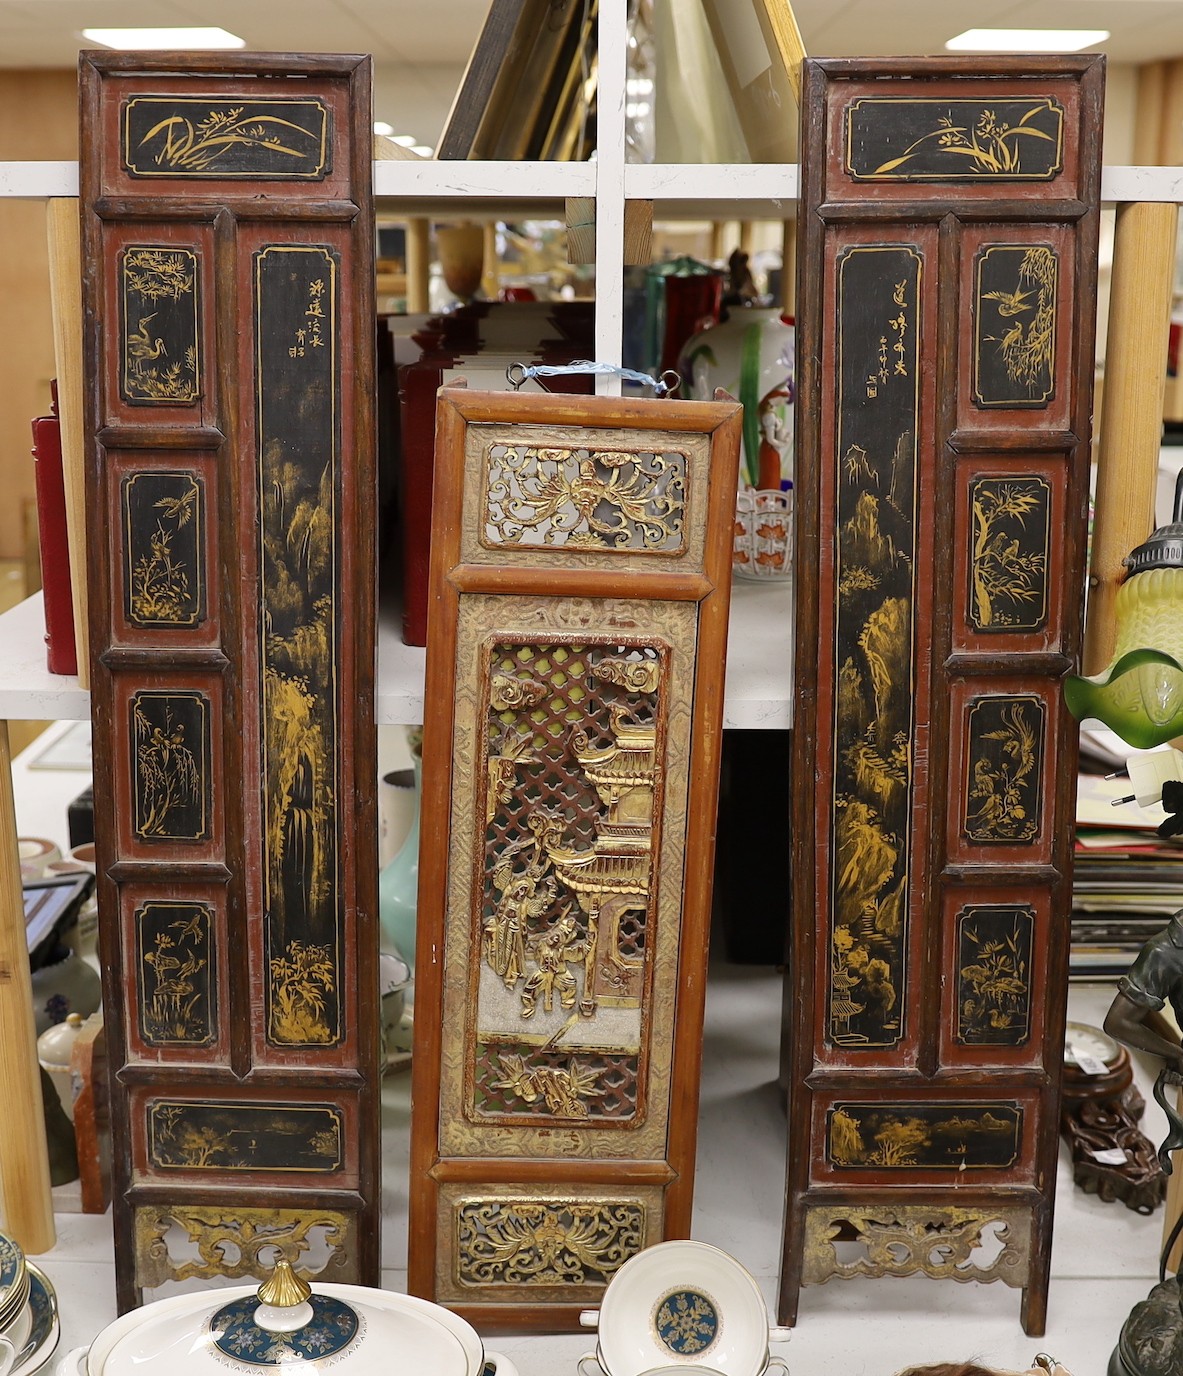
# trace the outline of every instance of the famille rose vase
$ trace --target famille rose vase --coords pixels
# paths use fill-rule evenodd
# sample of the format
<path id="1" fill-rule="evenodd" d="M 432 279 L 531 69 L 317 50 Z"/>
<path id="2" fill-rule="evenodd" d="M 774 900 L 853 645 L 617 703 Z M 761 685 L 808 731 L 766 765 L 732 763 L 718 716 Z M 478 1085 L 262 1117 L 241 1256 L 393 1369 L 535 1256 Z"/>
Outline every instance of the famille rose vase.
<path id="1" fill-rule="evenodd" d="M 777 310 L 733 307 L 727 321 L 699 332 L 688 341 L 678 364 L 690 397 L 709 400 L 719 386 L 738 398 L 744 406 L 742 480 L 737 499 L 733 548 L 733 572 L 737 577 L 759 581 L 789 577 L 792 571 L 794 355 L 795 333 L 792 321 Z"/>

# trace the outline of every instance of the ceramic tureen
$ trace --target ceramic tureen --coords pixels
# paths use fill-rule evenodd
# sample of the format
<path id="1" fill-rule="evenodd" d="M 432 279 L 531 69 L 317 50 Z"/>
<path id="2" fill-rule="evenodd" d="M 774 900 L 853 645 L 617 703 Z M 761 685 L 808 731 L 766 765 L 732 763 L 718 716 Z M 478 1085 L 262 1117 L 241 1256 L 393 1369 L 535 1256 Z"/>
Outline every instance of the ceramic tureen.
<path id="1" fill-rule="evenodd" d="M 373 1376 L 394 1371 L 401 1376 L 480 1376 L 486 1363 L 500 1376 L 518 1376 L 509 1359 L 485 1351 L 477 1334 L 466 1321 L 430 1301 L 347 1283 L 318 1285 L 315 1292 L 281 1260 L 271 1278 L 257 1289 L 243 1287 L 171 1297 L 126 1314 L 103 1330 L 89 1348 L 72 1349 L 62 1361 L 58 1376 L 223 1376 L 225 1368 L 256 1376 L 262 1373 L 312 1373 L 347 1362 L 349 1376 Z"/>

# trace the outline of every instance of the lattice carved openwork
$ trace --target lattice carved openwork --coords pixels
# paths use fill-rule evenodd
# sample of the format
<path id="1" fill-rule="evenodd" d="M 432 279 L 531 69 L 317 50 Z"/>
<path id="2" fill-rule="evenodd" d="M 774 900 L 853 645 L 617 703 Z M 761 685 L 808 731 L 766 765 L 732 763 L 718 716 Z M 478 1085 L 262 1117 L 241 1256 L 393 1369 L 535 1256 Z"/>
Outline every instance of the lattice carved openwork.
<path id="1" fill-rule="evenodd" d="M 424 836 L 420 886 L 415 1065 L 409 1280 L 412 1291 L 455 1306 L 488 1329 L 501 1323 L 575 1327 L 579 1306 L 596 1302 L 615 1269 L 644 1246 L 688 1227 L 712 829 L 739 411 L 731 405 L 506 396 L 443 390 L 438 417 L 433 587 L 424 758 Z"/>
<path id="2" fill-rule="evenodd" d="M 345 1282 L 356 1282 L 359 1277 L 356 1218 L 333 1210 L 225 1208 L 192 1205 L 181 1207 L 145 1206 L 135 1209 L 136 1285 L 150 1288 L 190 1279 L 237 1278 L 266 1274 L 281 1257 L 302 1273 Z M 187 1245 L 182 1248 L 172 1239 L 176 1230 L 183 1234 Z M 317 1253 L 327 1253 L 322 1263 L 316 1264 Z"/>
<path id="3" fill-rule="evenodd" d="M 809 1208 L 806 1215 L 804 1284 L 819 1284 L 830 1278 L 905 1276 L 921 1273 L 935 1279 L 988 1282 L 999 1280 L 1020 1289 L 1027 1284 L 1031 1253 L 1031 1217 L 1028 1209 L 981 1209 L 903 1205 L 885 1206 L 873 1209 L 834 1206 Z M 849 1260 L 840 1259 L 839 1246 L 845 1254 L 854 1249 L 860 1254 Z"/>

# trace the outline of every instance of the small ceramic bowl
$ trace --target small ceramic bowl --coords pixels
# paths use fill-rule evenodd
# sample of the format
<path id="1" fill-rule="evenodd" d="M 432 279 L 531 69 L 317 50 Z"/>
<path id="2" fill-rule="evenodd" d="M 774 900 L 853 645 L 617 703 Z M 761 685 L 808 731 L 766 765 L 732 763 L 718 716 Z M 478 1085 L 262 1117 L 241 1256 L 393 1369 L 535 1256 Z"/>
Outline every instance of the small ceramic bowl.
<path id="1" fill-rule="evenodd" d="M 630 1258 L 611 1279 L 598 1311 L 584 1311 L 580 1322 L 598 1329 L 596 1360 L 606 1376 L 646 1376 L 670 1367 L 706 1369 L 718 1376 L 763 1376 L 770 1363 L 769 1340 L 786 1340 L 790 1330 L 770 1329 L 764 1301 L 753 1278 L 739 1262 L 718 1248 L 695 1241 L 671 1241 L 655 1245 Z"/>

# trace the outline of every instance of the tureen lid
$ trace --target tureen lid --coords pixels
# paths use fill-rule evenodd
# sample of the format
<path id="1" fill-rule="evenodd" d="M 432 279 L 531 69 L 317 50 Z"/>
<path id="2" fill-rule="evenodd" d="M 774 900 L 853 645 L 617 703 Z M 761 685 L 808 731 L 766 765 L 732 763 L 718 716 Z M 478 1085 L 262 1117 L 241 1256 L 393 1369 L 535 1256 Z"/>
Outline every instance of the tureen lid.
<path id="1" fill-rule="evenodd" d="M 427 1308 L 399 1304 L 402 1297 L 358 1286 L 334 1285 L 315 1291 L 282 1260 L 271 1277 L 254 1292 L 249 1286 L 218 1291 L 220 1302 L 212 1309 L 209 1293 L 182 1297 L 193 1303 L 181 1306 L 174 1300 L 145 1306 L 111 1345 L 100 1335 L 92 1347 L 87 1366 L 89 1376 L 138 1376 L 152 1362 L 172 1376 L 219 1376 L 221 1367 L 257 1376 L 261 1372 L 310 1373 L 348 1361 L 350 1376 L 429 1372 L 443 1376 L 475 1376 L 464 1346 L 451 1325 L 435 1317 Z M 125 1325 L 131 1316 L 124 1316 L 116 1325 Z"/>

